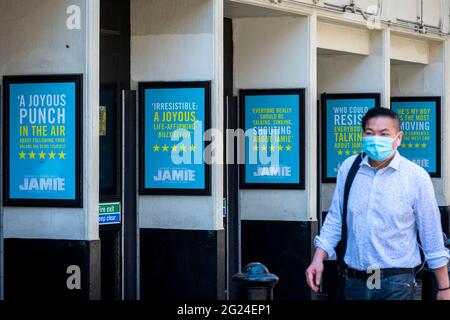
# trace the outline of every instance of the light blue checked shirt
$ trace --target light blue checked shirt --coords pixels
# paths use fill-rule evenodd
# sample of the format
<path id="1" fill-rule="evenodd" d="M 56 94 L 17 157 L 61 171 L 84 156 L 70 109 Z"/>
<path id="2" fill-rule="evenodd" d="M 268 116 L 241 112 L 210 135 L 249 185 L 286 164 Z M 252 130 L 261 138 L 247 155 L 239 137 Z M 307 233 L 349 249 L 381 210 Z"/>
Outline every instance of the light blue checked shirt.
<path id="1" fill-rule="evenodd" d="M 417 241 L 417 230 L 418 230 L 427 263 L 432 270 L 446 265 L 450 258 L 449 251 L 445 248 L 439 211 L 430 177 L 424 169 L 403 157 L 398 152 L 388 166 L 378 171 L 371 167 L 367 155 L 363 160 L 353 183 L 349 196 L 347 221 L 348 229 L 347 251 L 344 259 L 347 265 L 351 268 L 363 271 L 373 267 L 382 268 L 413 268 L 421 264 L 420 251 Z M 336 259 L 335 248 L 341 239 L 341 233 L 343 198 L 346 178 L 357 155 L 346 160 L 342 165 L 338 173 L 337 184 L 331 206 L 319 236 L 315 237 L 315 246 L 325 250 L 328 254 L 329 259 Z"/>

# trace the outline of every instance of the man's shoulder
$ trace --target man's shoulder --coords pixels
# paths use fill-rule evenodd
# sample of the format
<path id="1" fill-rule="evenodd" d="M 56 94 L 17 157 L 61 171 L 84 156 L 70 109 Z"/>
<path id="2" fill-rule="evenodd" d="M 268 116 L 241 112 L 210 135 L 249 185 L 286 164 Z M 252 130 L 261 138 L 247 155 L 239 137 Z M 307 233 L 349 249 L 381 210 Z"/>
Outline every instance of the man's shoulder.
<path id="1" fill-rule="evenodd" d="M 356 158 L 361 156 L 361 154 L 359 154 L 351 156 L 343 161 L 341 168 L 342 169 L 345 171 L 346 171 L 350 170 L 351 166 L 352 166 L 356 159 Z"/>
<path id="2" fill-rule="evenodd" d="M 345 177 L 348 173 L 349 172 L 351 167 L 355 161 L 357 157 L 361 156 L 361 154 L 359 154 L 351 156 L 343 161 L 339 169 L 339 172 L 341 176 Z"/>
<path id="3" fill-rule="evenodd" d="M 418 177 L 429 177 L 429 175 L 427 171 L 422 167 L 416 163 L 400 155 L 401 159 L 401 168 L 410 175 L 417 178 Z"/>

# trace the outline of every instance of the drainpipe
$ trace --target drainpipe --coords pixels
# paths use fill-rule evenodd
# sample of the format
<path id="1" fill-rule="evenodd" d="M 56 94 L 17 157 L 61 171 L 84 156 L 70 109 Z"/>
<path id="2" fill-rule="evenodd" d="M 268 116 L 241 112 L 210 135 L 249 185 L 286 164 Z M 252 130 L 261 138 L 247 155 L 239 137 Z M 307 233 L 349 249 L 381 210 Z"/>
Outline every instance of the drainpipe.
<path id="1" fill-rule="evenodd" d="M 367 19 L 368 21 L 368 17 L 366 13 L 360 7 L 356 6 L 356 5 L 353 0 L 352 0 L 350 5 L 347 5 L 343 7 L 343 12 L 347 12 L 349 11 L 353 13 L 353 14 L 360 13 L 366 21 Z"/>

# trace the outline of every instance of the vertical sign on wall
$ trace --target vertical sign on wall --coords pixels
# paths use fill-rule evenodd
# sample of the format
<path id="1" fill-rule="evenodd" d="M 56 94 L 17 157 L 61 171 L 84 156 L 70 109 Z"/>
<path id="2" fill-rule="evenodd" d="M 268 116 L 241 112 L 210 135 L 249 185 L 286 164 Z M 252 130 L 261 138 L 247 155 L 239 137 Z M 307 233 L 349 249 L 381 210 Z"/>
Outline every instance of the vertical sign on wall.
<path id="1" fill-rule="evenodd" d="M 5 206 L 82 207 L 81 194 L 82 185 L 81 172 L 81 127 L 82 75 L 56 75 L 52 76 L 4 76 L 4 101 L 3 110 L 4 120 L 3 141 L 5 148 L 4 156 L 3 201 Z"/>
<path id="2" fill-rule="evenodd" d="M 391 108 L 399 115 L 404 136 L 399 151 L 401 155 L 421 166 L 433 177 L 440 177 L 441 173 L 441 140 L 440 136 L 441 108 L 441 97 L 396 97 L 391 99 Z"/>
<path id="3" fill-rule="evenodd" d="M 210 127 L 210 81 L 205 82 L 145 82 L 139 84 L 140 108 L 140 194 L 149 195 L 210 195 L 210 167 L 204 160 L 205 149 L 207 145 L 204 138 L 205 133 Z"/>
<path id="4" fill-rule="evenodd" d="M 245 146 L 245 164 L 241 166 L 240 187 L 250 189 L 304 189 L 305 185 L 304 167 L 305 163 L 305 146 L 304 105 L 305 93 L 304 89 L 273 89 L 269 90 L 240 90 L 240 110 L 241 126 L 246 133 Z"/>
<path id="5" fill-rule="evenodd" d="M 380 105 L 380 94 L 374 93 L 365 93 L 361 94 L 322 94 L 322 111 L 321 109 L 322 121 L 322 182 L 327 183 L 332 183 L 336 182 L 338 170 L 345 159 L 362 151 L 362 134 L 361 121 L 364 115 L 371 109 Z"/>

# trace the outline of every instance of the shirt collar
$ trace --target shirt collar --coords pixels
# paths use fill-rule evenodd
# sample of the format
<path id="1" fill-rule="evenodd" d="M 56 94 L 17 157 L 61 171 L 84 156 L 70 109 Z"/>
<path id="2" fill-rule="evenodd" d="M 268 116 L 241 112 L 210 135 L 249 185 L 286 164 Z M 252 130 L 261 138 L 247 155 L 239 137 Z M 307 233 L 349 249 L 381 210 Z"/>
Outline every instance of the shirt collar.
<path id="1" fill-rule="evenodd" d="M 389 164 L 386 168 L 390 167 L 394 169 L 394 170 L 398 170 L 399 168 L 400 163 L 401 159 L 400 153 L 397 151 L 395 151 L 395 155 L 393 159 L 391 160 Z M 366 155 L 362 161 L 360 165 L 360 166 L 364 165 L 369 167 L 372 168 L 372 167 L 369 162 L 369 157 Z"/>

